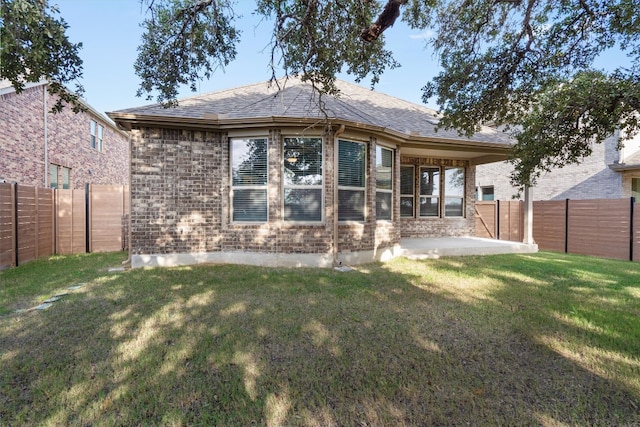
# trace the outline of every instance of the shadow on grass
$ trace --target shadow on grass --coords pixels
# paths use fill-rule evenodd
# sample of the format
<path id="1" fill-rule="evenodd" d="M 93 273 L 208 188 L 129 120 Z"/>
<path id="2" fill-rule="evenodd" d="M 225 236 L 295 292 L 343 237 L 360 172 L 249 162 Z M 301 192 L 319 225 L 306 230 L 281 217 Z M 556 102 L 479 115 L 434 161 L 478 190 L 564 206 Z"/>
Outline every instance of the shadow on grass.
<path id="1" fill-rule="evenodd" d="M 368 265 L 347 274 L 328 270 L 295 270 L 229 266 L 216 266 L 138 271 L 95 277 L 82 292 L 71 295 L 44 312 L 1 317 L 0 423 L 4 424 L 87 425 L 374 425 L 493 425 L 552 424 L 603 425 L 640 423 L 638 390 L 565 355 L 542 340 L 542 336 L 583 339 L 582 330 L 551 319 L 571 303 L 557 301 L 557 307 L 541 296 L 555 286 L 563 286 L 564 271 L 593 273 L 576 264 L 548 273 L 550 260 L 527 257 L 525 269 L 521 258 L 447 259 L 419 262 L 400 260 L 385 265 Z M 635 350 L 621 341 L 606 349 L 630 357 Z M 581 300 L 577 293 L 574 308 L 582 313 L 593 307 L 590 299 Z M 624 294 L 625 284 L 609 297 Z"/>

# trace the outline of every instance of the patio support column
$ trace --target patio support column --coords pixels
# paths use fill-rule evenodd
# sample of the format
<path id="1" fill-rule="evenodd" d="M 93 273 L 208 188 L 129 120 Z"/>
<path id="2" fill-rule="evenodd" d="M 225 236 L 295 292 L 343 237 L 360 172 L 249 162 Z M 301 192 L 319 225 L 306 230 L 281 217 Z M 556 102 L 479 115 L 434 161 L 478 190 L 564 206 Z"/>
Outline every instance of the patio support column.
<path id="1" fill-rule="evenodd" d="M 524 193 L 524 224 L 523 243 L 528 244 L 534 244 L 533 235 L 533 199 L 532 188 L 529 186 L 525 186 Z"/>

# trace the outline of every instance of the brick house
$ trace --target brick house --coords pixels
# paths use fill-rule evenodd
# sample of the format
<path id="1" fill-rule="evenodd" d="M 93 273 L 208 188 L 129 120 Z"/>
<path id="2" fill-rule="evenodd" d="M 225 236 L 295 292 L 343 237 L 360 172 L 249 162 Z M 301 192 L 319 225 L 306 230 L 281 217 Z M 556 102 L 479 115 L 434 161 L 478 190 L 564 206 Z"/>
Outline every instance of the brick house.
<path id="1" fill-rule="evenodd" d="M 623 148 L 617 148 L 621 133 L 617 132 L 599 144 L 594 144 L 592 154 L 584 159 L 581 163 L 556 169 L 541 175 L 536 186 L 532 189 L 533 200 L 596 199 L 613 199 L 635 197 L 640 201 L 640 134 L 629 140 L 623 140 Z M 509 177 L 514 168 L 507 162 L 498 162 L 477 166 L 476 175 L 477 199 L 482 200 L 512 200 L 518 190 L 510 184 Z"/>
<path id="2" fill-rule="evenodd" d="M 388 259 L 398 255 L 402 237 L 471 236 L 475 234 L 474 197 L 476 164 L 506 159 L 511 142 L 501 133 L 487 127 L 471 138 L 460 137 L 456 132 L 434 130 L 439 120 L 433 110 L 351 84 L 339 81 L 340 97 L 318 96 L 308 84 L 290 78 L 280 90 L 263 83 L 183 99 L 178 108 L 164 109 L 159 104 L 107 113 L 120 126 L 131 132 L 131 257 L 132 267 L 210 262 L 294 266 L 328 266 Z"/>
<path id="3" fill-rule="evenodd" d="M 71 188 L 83 188 L 86 183 L 101 184 L 129 184 L 129 158 L 128 135 L 123 131 L 118 129 L 112 121 L 85 103 L 86 111 L 75 114 L 68 106 L 62 112 L 54 114 L 50 111 L 56 100 L 47 93 L 47 83 L 30 84 L 18 95 L 7 80 L 0 82 L 0 180 L 7 182 L 16 182 L 21 185 L 36 187 Z"/>

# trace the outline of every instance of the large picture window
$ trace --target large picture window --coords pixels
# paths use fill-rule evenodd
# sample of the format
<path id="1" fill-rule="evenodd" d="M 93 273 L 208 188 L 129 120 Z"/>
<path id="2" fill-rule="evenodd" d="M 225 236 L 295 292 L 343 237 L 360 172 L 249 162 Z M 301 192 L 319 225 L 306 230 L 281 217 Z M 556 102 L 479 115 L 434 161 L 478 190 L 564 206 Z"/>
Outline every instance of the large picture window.
<path id="1" fill-rule="evenodd" d="M 464 200 L 465 178 L 465 168 L 445 168 L 444 198 L 445 208 L 445 216 L 450 217 L 460 217 L 464 216 Z"/>
<path id="2" fill-rule="evenodd" d="M 284 166 L 284 221 L 321 221 L 323 209 L 323 147 L 321 138 L 284 138 L 283 152 Z"/>
<path id="3" fill-rule="evenodd" d="M 379 220 L 392 220 L 393 180 L 393 150 L 378 146 L 376 148 L 376 218 Z"/>
<path id="4" fill-rule="evenodd" d="M 338 217 L 340 221 L 364 221 L 365 213 L 365 179 L 366 157 L 366 144 L 351 141 L 339 140 L 338 145 Z"/>
<path id="5" fill-rule="evenodd" d="M 268 216 L 267 185 L 268 181 L 267 138 L 255 138 L 253 139 L 232 139 L 230 143 L 232 189 L 231 193 L 232 203 L 232 220 L 240 222 L 267 222 Z"/>
<path id="6" fill-rule="evenodd" d="M 420 216 L 427 217 L 438 217 L 440 209 L 439 199 L 440 187 L 440 167 L 420 167 Z"/>
<path id="7" fill-rule="evenodd" d="M 415 182 L 414 177 L 414 166 L 406 165 L 400 167 L 400 217 L 413 217 L 415 213 L 414 208 L 414 202 L 415 198 L 414 193 Z"/>

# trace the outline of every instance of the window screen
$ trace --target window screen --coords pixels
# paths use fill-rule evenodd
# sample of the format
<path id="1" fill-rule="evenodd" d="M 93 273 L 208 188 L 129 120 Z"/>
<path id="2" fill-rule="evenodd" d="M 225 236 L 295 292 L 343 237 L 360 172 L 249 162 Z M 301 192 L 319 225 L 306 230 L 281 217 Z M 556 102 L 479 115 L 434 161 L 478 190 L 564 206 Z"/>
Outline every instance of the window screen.
<path id="1" fill-rule="evenodd" d="M 266 222 L 268 218 L 267 186 L 268 178 L 267 147 L 267 139 L 262 137 L 257 139 L 232 139 L 230 143 L 231 158 L 232 202 L 232 220 L 242 222 Z"/>
<path id="2" fill-rule="evenodd" d="M 321 138 L 285 138 L 283 148 L 284 170 L 284 221 L 321 221 L 323 208 L 323 193 L 322 189 L 323 181 L 323 150 Z"/>
<path id="3" fill-rule="evenodd" d="M 365 178 L 366 156 L 366 144 L 349 141 L 339 140 L 338 151 L 338 205 L 339 212 L 338 215 L 340 221 L 364 221 L 365 203 Z"/>
<path id="4" fill-rule="evenodd" d="M 378 146 L 376 148 L 376 219 L 392 220 L 393 180 L 393 150 Z"/>
<path id="5" fill-rule="evenodd" d="M 420 216 L 425 216 L 438 217 L 439 213 L 440 171 L 440 167 L 420 167 Z"/>
<path id="6" fill-rule="evenodd" d="M 414 177 L 414 166 L 400 166 L 400 213 L 401 217 L 414 217 L 414 188 L 415 184 Z"/>

